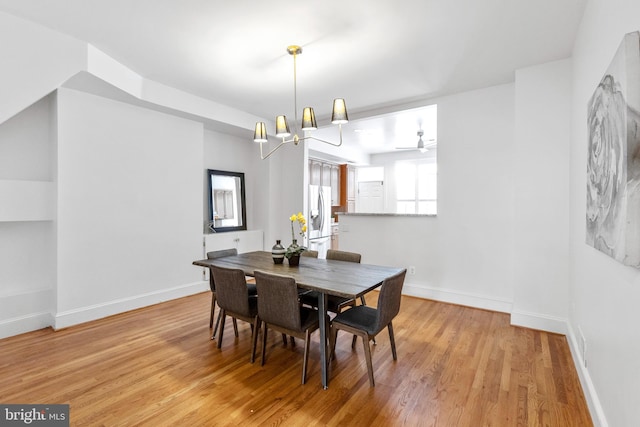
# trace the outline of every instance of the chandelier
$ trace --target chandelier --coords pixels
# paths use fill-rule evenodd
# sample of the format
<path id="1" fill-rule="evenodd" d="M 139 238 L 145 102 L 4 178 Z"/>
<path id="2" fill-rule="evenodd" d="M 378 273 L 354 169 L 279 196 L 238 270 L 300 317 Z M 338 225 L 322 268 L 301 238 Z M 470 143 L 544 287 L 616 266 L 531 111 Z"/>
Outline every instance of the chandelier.
<path id="1" fill-rule="evenodd" d="M 331 122 L 338 125 L 339 129 L 339 142 L 336 143 L 317 138 L 309 135 L 302 137 L 298 136 L 298 119 L 297 96 L 296 67 L 296 57 L 302 53 L 302 47 L 295 45 L 287 46 L 287 52 L 293 56 L 294 104 L 294 108 L 295 116 L 293 137 L 286 116 L 280 115 L 276 117 L 276 137 L 282 138 L 282 141 L 266 155 L 263 154 L 263 144 L 268 142 L 265 122 L 257 122 L 254 134 L 254 142 L 260 143 L 260 153 L 263 160 L 267 158 L 277 150 L 286 144 L 292 142 L 297 146 L 301 140 L 312 139 L 335 146 L 342 146 L 342 124 L 348 123 L 348 116 L 345 102 L 342 98 L 334 99 Z M 302 114 L 302 120 L 300 129 L 303 131 L 311 131 L 317 129 L 317 125 L 314 110 L 310 107 L 304 107 Z"/>

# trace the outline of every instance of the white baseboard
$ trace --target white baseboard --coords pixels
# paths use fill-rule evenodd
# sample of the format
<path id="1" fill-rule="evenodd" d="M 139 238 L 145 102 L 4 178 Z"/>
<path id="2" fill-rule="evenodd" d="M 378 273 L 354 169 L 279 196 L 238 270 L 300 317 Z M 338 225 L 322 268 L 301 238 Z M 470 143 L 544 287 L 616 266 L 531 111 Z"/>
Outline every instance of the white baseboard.
<path id="1" fill-rule="evenodd" d="M 49 327 L 53 324 L 53 318 L 50 312 L 42 312 L 38 313 L 32 313 L 27 315 L 4 320 L 0 321 L 0 339 Z"/>
<path id="2" fill-rule="evenodd" d="M 28 289 L 14 293 L 8 293 L 0 296 L 0 338 L 4 338 L 48 327 L 52 325 L 52 316 L 51 314 L 54 295 L 52 288 L 37 288 L 35 289 Z"/>
<path id="3" fill-rule="evenodd" d="M 608 427 L 608 423 L 606 419 L 605 414 L 597 394 L 596 390 L 589 373 L 583 362 L 577 338 L 575 333 L 569 322 L 567 322 L 567 338 L 572 356 L 579 378 L 592 419 L 592 421 L 595 427 Z"/>
<path id="4" fill-rule="evenodd" d="M 58 313 L 54 317 L 52 326 L 55 330 L 94 320 L 136 309 L 198 293 L 208 290 L 209 286 L 208 282 L 199 281 L 172 288 L 160 290 L 158 291 L 94 305 Z"/>
<path id="5" fill-rule="evenodd" d="M 403 294 L 443 302 L 483 309 L 499 312 L 510 313 L 513 305 L 511 301 L 499 298 L 493 298 L 478 294 L 467 293 L 449 289 L 435 288 L 422 285 L 415 285 L 405 282 L 403 289 Z"/>
<path id="6" fill-rule="evenodd" d="M 567 335 L 567 319 L 543 314 L 515 310 L 511 312 L 511 319 L 510 321 L 511 325 L 550 332 L 565 335 Z"/>

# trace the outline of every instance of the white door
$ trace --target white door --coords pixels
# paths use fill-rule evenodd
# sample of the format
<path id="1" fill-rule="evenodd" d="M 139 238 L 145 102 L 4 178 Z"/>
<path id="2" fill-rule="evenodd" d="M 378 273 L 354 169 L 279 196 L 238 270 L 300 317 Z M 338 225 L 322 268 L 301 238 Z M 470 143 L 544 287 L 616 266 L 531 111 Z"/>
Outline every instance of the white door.
<path id="1" fill-rule="evenodd" d="M 382 181 L 368 181 L 366 182 L 358 182 L 358 191 L 356 209 L 357 207 L 357 212 L 370 213 L 380 213 L 384 212 L 384 190 Z"/>

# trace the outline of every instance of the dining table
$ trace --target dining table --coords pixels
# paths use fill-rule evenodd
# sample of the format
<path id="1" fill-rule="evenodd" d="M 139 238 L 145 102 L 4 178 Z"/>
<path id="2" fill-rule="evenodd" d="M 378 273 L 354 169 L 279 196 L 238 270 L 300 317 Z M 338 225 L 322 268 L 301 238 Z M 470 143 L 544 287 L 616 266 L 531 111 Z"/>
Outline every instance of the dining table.
<path id="1" fill-rule="evenodd" d="M 212 266 L 240 269 L 248 276 L 255 276 L 255 271 L 294 277 L 299 288 L 316 291 L 318 299 L 322 385 L 327 390 L 329 382 L 327 332 L 328 334 L 327 295 L 357 299 L 380 286 L 384 280 L 400 272 L 403 268 L 348 262 L 344 261 L 320 259 L 312 257 L 301 257 L 298 266 L 291 266 L 286 262 L 279 264 L 275 263 L 271 253 L 266 251 L 254 251 L 215 259 L 204 259 L 193 261 L 194 265 L 206 268 Z"/>

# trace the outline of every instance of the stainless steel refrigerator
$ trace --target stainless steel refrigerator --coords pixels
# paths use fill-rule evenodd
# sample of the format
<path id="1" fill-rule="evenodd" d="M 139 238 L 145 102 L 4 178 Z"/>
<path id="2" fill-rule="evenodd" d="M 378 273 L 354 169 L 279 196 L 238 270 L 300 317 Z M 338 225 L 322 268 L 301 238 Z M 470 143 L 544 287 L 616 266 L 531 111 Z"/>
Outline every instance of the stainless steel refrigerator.
<path id="1" fill-rule="evenodd" d="M 317 250 L 319 254 L 319 258 L 325 258 L 327 249 L 329 249 L 331 244 L 331 187 L 325 186 L 310 185 L 309 192 L 309 218 L 308 222 L 309 250 Z"/>

